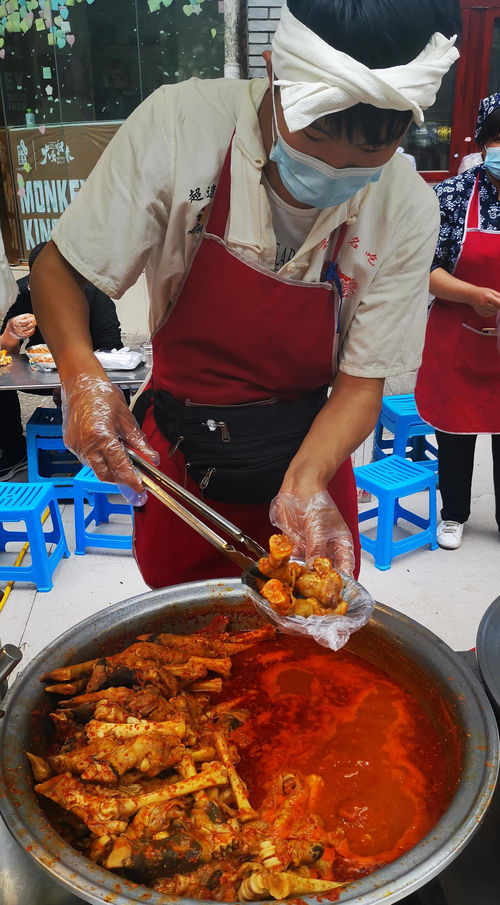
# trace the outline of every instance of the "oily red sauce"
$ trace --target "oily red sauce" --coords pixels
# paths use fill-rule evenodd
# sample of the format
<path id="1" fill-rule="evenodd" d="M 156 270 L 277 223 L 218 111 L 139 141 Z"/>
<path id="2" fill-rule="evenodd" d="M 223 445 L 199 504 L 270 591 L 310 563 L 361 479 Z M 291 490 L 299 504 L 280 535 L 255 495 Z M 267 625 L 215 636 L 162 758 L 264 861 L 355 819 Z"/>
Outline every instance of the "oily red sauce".
<path id="1" fill-rule="evenodd" d="M 233 657 L 233 671 L 217 701 L 239 699 L 239 706 L 250 709 L 250 718 L 232 734 L 241 757 L 237 770 L 248 786 L 251 803 L 260 807 L 268 781 L 279 774 L 299 771 L 305 775 L 316 773 L 325 781 L 314 810 L 323 818 L 326 830 L 335 833 L 335 855 L 344 867 L 345 879 L 369 872 L 401 855 L 420 840 L 433 826 L 446 808 L 451 792 L 441 740 L 419 703 L 393 678 L 359 656 L 345 651 L 333 653 L 307 639 L 280 635 L 276 641 L 264 643 Z"/>

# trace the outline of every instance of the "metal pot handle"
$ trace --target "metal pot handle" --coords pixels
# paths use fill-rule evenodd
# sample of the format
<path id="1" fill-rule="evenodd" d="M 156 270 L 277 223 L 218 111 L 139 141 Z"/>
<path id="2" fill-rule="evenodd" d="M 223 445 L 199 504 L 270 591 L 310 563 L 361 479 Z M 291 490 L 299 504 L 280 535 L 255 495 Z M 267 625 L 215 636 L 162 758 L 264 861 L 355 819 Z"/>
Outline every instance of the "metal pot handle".
<path id="1" fill-rule="evenodd" d="M 13 670 L 21 660 L 23 655 L 19 648 L 10 644 L 4 644 L 0 650 L 0 701 L 7 689 L 6 680 Z M 4 711 L 0 709 L 0 717 L 3 717 Z"/>

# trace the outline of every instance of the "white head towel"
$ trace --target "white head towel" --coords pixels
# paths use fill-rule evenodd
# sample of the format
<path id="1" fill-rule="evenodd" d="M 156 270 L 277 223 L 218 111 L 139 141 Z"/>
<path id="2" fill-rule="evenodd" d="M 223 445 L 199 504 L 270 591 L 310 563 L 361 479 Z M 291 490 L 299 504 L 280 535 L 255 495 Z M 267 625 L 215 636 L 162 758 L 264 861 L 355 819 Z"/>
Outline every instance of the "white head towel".
<path id="1" fill-rule="evenodd" d="M 281 87 L 281 101 L 288 129 L 292 132 L 299 131 L 324 116 L 347 109 L 359 103 L 369 104 L 378 108 L 412 112 L 414 121 L 420 126 L 424 121 L 423 111 L 433 104 L 444 76 L 459 57 L 459 52 L 455 47 L 456 35 L 449 40 L 439 33 L 435 33 L 423 51 L 410 63 L 385 69 L 372 69 L 332 47 L 292 15 L 285 2 L 272 45 L 272 59 L 276 85 Z"/>

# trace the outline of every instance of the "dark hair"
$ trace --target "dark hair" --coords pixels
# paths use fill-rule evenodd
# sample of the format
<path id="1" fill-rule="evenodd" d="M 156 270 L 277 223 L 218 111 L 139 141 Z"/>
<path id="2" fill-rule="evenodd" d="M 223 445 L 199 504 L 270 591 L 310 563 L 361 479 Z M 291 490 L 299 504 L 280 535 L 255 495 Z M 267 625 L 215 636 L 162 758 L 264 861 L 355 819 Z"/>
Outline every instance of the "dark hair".
<path id="1" fill-rule="evenodd" d="M 492 140 L 497 139 L 500 135 L 500 107 L 496 107 L 486 118 L 482 125 L 477 138 L 477 143 L 481 148 L 485 147 L 486 143 Z"/>
<path id="2" fill-rule="evenodd" d="M 42 242 L 35 246 L 32 250 L 29 256 L 28 261 L 30 272 L 32 268 L 36 259 L 41 252 L 47 244 L 46 242 Z"/>
<path id="3" fill-rule="evenodd" d="M 371 68 L 385 68 L 406 64 L 419 55 L 435 32 L 441 32 L 447 37 L 461 32 L 460 0 L 288 0 L 288 8 L 293 15 L 329 44 Z M 333 137 L 345 137 L 349 141 L 361 137 L 370 145 L 377 146 L 391 144 L 401 136 L 411 121 L 411 111 L 384 110 L 365 104 L 359 104 L 344 111 L 326 116 L 322 123 Z"/>

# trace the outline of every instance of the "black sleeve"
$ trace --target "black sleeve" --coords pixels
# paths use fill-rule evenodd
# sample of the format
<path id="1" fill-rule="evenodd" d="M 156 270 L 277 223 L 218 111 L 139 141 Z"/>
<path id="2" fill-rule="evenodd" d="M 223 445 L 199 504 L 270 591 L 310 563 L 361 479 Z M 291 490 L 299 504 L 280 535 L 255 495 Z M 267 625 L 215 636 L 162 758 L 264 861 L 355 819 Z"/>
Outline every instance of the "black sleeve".
<path id="1" fill-rule="evenodd" d="M 14 317 L 24 314 L 32 314 L 31 298 L 29 290 L 27 287 L 29 278 L 25 277 L 17 281 L 19 291 L 15 300 L 6 313 L 1 328 L 1 333 L 3 333 L 9 320 Z"/>
<path id="2" fill-rule="evenodd" d="M 94 351 L 98 350 L 107 351 L 122 348 L 120 324 L 118 319 L 114 302 L 104 292 L 88 283 L 84 290 L 89 306 L 89 328 Z"/>

